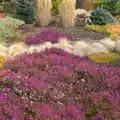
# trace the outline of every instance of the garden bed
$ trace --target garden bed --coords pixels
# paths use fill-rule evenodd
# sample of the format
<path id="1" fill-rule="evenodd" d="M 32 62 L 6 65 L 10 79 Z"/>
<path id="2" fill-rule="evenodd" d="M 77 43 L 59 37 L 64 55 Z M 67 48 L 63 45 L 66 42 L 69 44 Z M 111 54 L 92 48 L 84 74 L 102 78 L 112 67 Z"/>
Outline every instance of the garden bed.
<path id="1" fill-rule="evenodd" d="M 46 120 L 67 120 L 71 119 L 78 120 L 111 120 L 111 118 L 118 120 L 120 117 L 119 113 L 120 109 L 119 104 L 120 106 L 120 95 L 119 97 L 120 89 L 119 80 L 120 78 L 119 73 L 120 69 L 113 67 L 105 65 L 101 66 L 96 64 L 92 62 L 86 57 L 81 57 L 70 54 L 60 49 L 53 48 L 44 50 L 46 51 L 29 54 L 24 54 L 18 57 L 15 57 L 15 59 L 6 63 L 4 69 L 6 71 L 3 77 L 1 78 L 4 82 L 2 83 L 5 88 L 2 91 L 0 95 L 0 111 L 1 109 L 0 118 L 1 120 L 5 118 L 8 119 L 25 120 L 23 119 L 30 120 L 37 120 L 41 119 Z"/>
<path id="2" fill-rule="evenodd" d="M 0 36 L 0 120 L 120 120 L 120 48 L 119 34 L 120 26 L 114 25 L 116 22 L 112 16 L 102 8 L 98 8 L 89 12 L 82 9 L 75 9 L 75 4 L 73 0 L 64 0 L 60 3 L 59 8 L 56 9 L 59 14 L 54 16 L 50 14 L 54 11 L 51 11 L 52 5 L 50 0 L 37 1 L 36 12 L 37 18 L 35 24 L 33 12 L 35 7 L 29 5 L 27 0 L 22 3 L 20 0 L 16 6 L 16 15 L 23 14 L 27 19 L 22 18 L 22 16 L 18 16 L 21 20 L 7 16 L 2 13 L 0 16 L 1 27 Z M 28 10 L 30 14 L 27 16 Z"/>
<path id="3" fill-rule="evenodd" d="M 97 32 L 91 32 L 86 29 L 82 27 L 80 27 L 72 29 L 65 29 L 54 27 L 47 27 L 47 29 L 50 28 L 54 29 L 58 31 L 71 34 L 73 37 L 73 41 L 80 41 L 93 42 L 98 41 L 104 38 L 110 36 L 108 34 Z M 26 32 L 34 34 L 37 33 L 42 29 L 44 28 L 36 27 L 33 25 L 29 25 L 31 24 L 27 25 L 23 25 L 19 28 L 22 28 L 18 30 L 21 30 L 18 32 L 22 33 Z"/>

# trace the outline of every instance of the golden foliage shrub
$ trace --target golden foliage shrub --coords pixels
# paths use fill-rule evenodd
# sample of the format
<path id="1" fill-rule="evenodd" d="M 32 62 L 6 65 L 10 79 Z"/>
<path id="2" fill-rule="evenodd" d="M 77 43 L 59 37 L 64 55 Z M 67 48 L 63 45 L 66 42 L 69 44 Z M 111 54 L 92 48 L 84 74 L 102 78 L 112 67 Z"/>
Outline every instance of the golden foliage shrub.
<path id="1" fill-rule="evenodd" d="M 4 67 L 5 57 L 1 56 L 0 57 L 0 68 L 3 68 Z"/>
<path id="2" fill-rule="evenodd" d="M 106 24 L 108 25 L 100 26 L 96 25 L 92 25 L 88 26 L 88 30 L 90 31 L 101 32 L 110 34 L 110 38 L 114 40 L 120 38 L 120 25 L 116 25 Z"/>
<path id="3" fill-rule="evenodd" d="M 120 55 L 113 53 L 106 53 L 108 54 L 102 53 L 98 53 L 100 54 L 96 54 L 88 56 L 89 59 L 94 62 L 100 64 L 109 64 L 119 59 L 120 61 Z"/>

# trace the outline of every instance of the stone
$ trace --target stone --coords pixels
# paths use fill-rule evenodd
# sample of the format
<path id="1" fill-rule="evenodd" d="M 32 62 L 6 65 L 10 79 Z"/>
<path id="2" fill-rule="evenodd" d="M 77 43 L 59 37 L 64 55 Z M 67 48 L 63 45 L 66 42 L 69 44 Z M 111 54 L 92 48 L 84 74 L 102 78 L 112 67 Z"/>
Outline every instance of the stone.
<path id="1" fill-rule="evenodd" d="M 75 26 L 78 26 L 83 27 L 87 25 L 87 16 L 84 14 L 82 14 L 78 15 L 80 14 L 76 15 L 75 22 Z"/>

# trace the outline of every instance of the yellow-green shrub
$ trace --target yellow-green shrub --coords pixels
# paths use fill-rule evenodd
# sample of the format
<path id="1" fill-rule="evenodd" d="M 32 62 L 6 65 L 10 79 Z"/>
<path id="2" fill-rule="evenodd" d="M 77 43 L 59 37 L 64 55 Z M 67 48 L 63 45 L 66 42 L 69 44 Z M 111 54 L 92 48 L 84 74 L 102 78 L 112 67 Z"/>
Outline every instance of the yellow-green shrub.
<path id="1" fill-rule="evenodd" d="M 102 32 L 106 33 L 107 32 L 106 27 L 106 26 L 93 25 L 89 25 L 91 26 L 88 26 L 88 30 L 91 31 L 98 32 Z"/>
<path id="2" fill-rule="evenodd" d="M 114 62 L 114 61 L 119 59 L 120 61 L 120 55 L 113 53 L 103 54 L 105 53 L 98 53 L 100 54 L 96 54 L 88 56 L 89 59 L 94 62 L 100 64 L 109 64 L 113 62 Z"/>
<path id="3" fill-rule="evenodd" d="M 115 40 L 118 38 L 120 38 L 120 36 L 116 33 L 110 35 L 110 39 Z"/>
<path id="4" fill-rule="evenodd" d="M 1 56 L 0 57 L 0 68 L 3 68 L 4 67 L 5 57 Z"/>
<path id="5" fill-rule="evenodd" d="M 116 25 L 108 24 L 106 25 L 100 26 L 96 25 L 92 25 L 88 26 L 88 30 L 91 31 L 99 32 L 108 33 L 110 36 L 109 37 L 114 40 L 120 38 L 120 25 Z"/>
<path id="6" fill-rule="evenodd" d="M 53 14 L 56 14 L 54 15 L 58 14 L 59 8 L 59 4 L 60 4 L 62 0 L 52 0 L 52 10 Z"/>

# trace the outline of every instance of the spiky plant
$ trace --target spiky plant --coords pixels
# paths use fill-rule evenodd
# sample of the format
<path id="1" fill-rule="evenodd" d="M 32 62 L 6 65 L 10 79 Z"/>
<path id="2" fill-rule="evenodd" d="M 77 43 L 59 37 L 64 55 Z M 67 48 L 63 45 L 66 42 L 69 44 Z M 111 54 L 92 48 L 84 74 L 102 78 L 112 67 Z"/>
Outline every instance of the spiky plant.
<path id="1" fill-rule="evenodd" d="M 27 46 L 23 43 L 16 43 L 12 45 L 8 48 L 8 53 L 7 53 L 9 57 L 14 57 L 19 55 L 25 52 L 26 52 L 27 48 L 26 50 Z"/>
<path id="2" fill-rule="evenodd" d="M 43 27 L 48 25 L 50 21 L 51 17 L 51 14 L 52 4 L 51 0 L 37 0 L 37 25 L 39 26 L 43 26 Z"/>
<path id="3" fill-rule="evenodd" d="M 71 28 L 75 26 L 75 10 L 76 0 L 64 0 L 60 3 L 59 7 L 59 11 L 61 18 L 63 26 L 63 28 Z"/>

